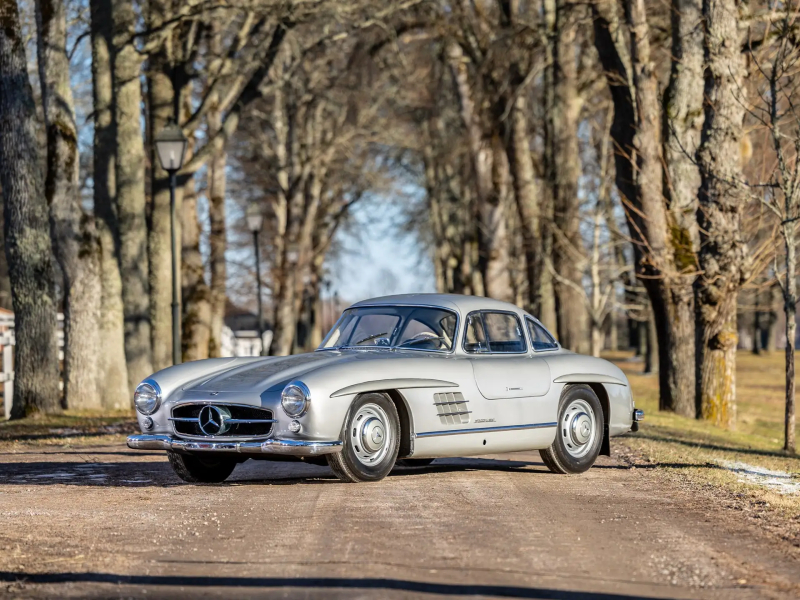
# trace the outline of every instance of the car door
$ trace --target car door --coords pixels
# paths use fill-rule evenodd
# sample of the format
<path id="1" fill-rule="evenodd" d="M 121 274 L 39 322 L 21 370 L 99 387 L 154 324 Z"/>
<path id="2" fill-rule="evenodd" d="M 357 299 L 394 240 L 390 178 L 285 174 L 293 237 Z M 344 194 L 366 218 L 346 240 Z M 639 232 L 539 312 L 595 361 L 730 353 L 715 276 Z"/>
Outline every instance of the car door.
<path id="1" fill-rule="evenodd" d="M 521 319 L 514 312 L 494 311 L 479 311 L 468 314 L 463 350 L 470 356 L 476 385 L 481 394 L 487 402 L 487 407 L 498 426 L 512 426 L 533 424 L 538 412 L 535 399 L 546 395 L 550 388 L 550 372 L 546 361 L 537 356 L 533 356 L 529 351 Z"/>

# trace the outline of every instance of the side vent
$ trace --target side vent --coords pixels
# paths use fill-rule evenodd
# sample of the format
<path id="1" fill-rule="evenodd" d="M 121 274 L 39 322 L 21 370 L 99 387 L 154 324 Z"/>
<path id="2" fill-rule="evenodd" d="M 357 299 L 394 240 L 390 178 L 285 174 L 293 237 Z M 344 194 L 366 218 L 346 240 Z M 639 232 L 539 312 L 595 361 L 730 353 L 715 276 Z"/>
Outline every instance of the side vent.
<path id="1" fill-rule="evenodd" d="M 464 399 L 463 394 L 459 392 L 453 393 L 449 392 L 434 394 L 434 406 L 436 407 L 438 415 L 442 424 L 451 425 L 466 424 L 470 422 L 469 414 L 472 412 L 466 409 L 468 401 Z"/>

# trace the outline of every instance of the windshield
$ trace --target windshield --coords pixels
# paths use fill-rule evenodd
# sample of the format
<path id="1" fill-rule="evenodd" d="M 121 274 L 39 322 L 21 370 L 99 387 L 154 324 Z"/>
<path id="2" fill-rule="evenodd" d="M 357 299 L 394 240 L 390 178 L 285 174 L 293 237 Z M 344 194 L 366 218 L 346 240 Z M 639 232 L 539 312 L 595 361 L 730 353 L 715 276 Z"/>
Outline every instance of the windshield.
<path id="1" fill-rule="evenodd" d="M 389 347 L 433 351 L 451 351 L 455 339 L 457 318 L 455 313 L 445 309 L 425 307 L 381 306 L 348 309 L 323 342 L 319 349 L 344 348 Z"/>

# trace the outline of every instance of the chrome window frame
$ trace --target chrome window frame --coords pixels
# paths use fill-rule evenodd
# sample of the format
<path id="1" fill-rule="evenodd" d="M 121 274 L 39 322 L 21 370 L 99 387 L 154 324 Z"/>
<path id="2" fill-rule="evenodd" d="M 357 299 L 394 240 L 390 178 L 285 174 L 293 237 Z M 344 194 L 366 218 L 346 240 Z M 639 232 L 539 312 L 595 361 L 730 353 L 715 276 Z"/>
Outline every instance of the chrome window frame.
<path id="1" fill-rule="evenodd" d="M 531 351 L 535 353 L 556 351 L 561 349 L 561 345 L 547 328 L 540 322 L 531 316 L 527 315 L 524 318 L 526 326 L 525 328 L 526 334 L 529 338 L 530 346 Z M 539 349 L 534 348 L 533 339 L 527 326 L 528 320 L 539 326 L 553 339 L 555 346 L 551 348 Z"/>
<path id="2" fill-rule="evenodd" d="M 470 312 L 466 315 L 465 320 L 464 334 L 462 338 L 462 351 L 468 356 L 485 356 L 489 355 L 502 356 L 515 356 L 524 355 L 529 353 L 529 347 L 527 335 L 525 331 L 524 323 L 520 319 L 520 315 L 513 311 L 485 309 L 478 309 Z M 523 351 L 517 352 L 495 352 L 491 351 L 481 352 L 469 352 L 466 348 L 467 330 L 469 318 L 476 313 L 479 314 L 488 313 L 512 315 L 516 319 L 517 323 L 521 330 L 522 334 L 522 340 L 525 347 Z M 491 347 L 491 342 L 488 343 Z"/>
<path id="3" fill-rule="evenodd" d="M 450 350 L 434 350 L 418 348 L 389 346 L 339 347 L 332 347 L 326 348 L 320 347 L 314 350 L 315 352 L 324 351 L 353 349 L 358 350 L 390 350 L 388 351 L 407 350 L 443 354 L 454 354 L 458 346 L 457 342 L 460 334 L 461 317 L 458 310 L 437 305 L 404 303 L 397 304 L 361 304 L 349 307 L 342 312 L 342 314 L 320 344 L 324 344 L 331 332 L 335 330 L 348 310 L 366 308 L 390 308 L 394 307 L 403 308 L 424 308 L 441 310 L 453 314 L 456 318 L 456 322 L 452 346 Z"/>

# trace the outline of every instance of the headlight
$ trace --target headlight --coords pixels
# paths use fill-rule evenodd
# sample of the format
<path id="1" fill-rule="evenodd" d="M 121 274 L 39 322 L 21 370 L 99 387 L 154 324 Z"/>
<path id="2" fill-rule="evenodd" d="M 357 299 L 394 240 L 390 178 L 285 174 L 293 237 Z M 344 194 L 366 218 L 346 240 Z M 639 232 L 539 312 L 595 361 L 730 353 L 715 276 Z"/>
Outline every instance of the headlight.
<path id="1" fill-rule="evenodd" d="M 291 417 L 300 417 L 307 411 L 310 398 L 310 392 L 305 384 L 301 382 L 292 382 L 284 388 L 281 398 L 281 404 L 284 411 Z"/>
<path id="2" fill-rule="evenodd" d="M 161 400 L 161 390 L 155 382 L 142 382 L 136 389 L 134 395 L 134 403 L 138 411 L 145 415 L 149 415 L 153 413 L 157 410 Z"/>

